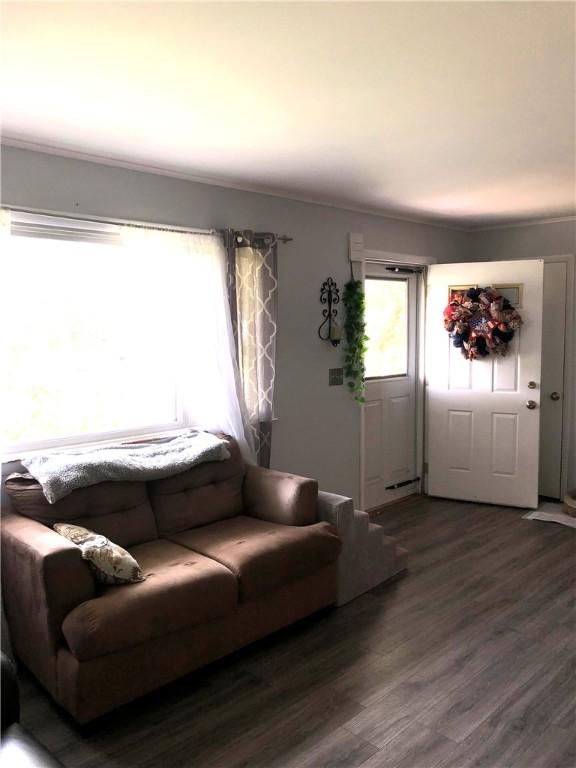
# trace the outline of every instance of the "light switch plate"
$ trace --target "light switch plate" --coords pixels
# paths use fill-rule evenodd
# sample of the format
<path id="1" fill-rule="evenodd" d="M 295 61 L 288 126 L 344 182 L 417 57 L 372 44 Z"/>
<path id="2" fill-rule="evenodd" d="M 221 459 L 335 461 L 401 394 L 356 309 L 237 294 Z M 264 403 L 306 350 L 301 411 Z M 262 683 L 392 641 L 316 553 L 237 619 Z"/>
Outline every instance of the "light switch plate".
<path id="1" fill-rule="evenodd" d="M 333 368 L 329 370 L 329 386 L 339 386 L 344 384 L 343 368 Z"/>

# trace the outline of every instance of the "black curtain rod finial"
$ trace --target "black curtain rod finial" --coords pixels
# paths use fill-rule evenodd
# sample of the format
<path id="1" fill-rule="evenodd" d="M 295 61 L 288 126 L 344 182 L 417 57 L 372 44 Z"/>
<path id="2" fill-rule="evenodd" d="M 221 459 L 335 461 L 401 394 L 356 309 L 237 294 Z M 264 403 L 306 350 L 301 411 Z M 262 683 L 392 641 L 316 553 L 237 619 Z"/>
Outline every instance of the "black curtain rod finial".
<path id="1" fill-rule="evenodd" d="M 225 238 L 232 238 L 237 247 L 248 246 L 255 246 L 259 243 L 260 245 L 271 246 L 277 242 L 288 243 L 294 239 L 286 235 L 281 235 L 270 232 L 259 232 L 248 229 L 238 230 L 230 229 L 225 231 Z"/>

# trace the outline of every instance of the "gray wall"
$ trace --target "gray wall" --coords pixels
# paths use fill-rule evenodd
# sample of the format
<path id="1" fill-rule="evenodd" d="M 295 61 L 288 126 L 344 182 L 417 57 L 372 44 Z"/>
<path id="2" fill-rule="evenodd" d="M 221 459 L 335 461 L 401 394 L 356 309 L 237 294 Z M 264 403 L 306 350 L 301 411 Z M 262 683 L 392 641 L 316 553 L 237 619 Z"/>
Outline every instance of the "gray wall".
<path id="1" fill-rule="evenodd" d="M 481 230 L 470 233 L 470 259 L 480 261 L 537 258 L 553 255 L 576 254 L 576 220 L 563 220 L 517 226 Z"/>
<path id="2" fill-rule="evenodd" d="M 343 387 L 328 387 L 328 369 L 342 364 L 342 352 L 317 338 L 317 328 L 321 321 L 320 284 L 330 275 L 341 285 L 348 279 L 347 242 L 348 232 L 363 232 L 367 248 L 436 257 L 440 261 L 465 260 L 467 236 L 464 232 L 363 214 L 254 193 L 244 192 L 67 158 L 5 147 L 2 156 L 2 197 L 5 204 L 63 212 L 141 220 L 200 227 L 232 227 L 270 230 L 294 236 L 294 242 L 281 248 L 279 270 L 279 313 L 275 410 L 278 420 L 274 425 L 272 462 L 276 468 L 317 477 L 322 488 L 359 498 L 359 409 Z"/>
<path id="3" fill-rule="evenodd" d="M 342 364 L 342 353 L 316 337 L 322 311 L 318 300 L 320 283 L 330 275 L 341 285 L 348 279 L 347 242 L 348 232 L 363 232 L 366 248 L 436 257 L 439 262 L 523 258 L 576 252 L 574 221 L 468 232 L 408 222 L 199 183 L 51 155 L 4 147 L 2 154 L 2 203 L 64 213 L 124 218 L 203 228 L 229 227 L 271 230 L 293 236 L 295 241 L 281 248 L 279 268 L 279 319 L 275 408 L 278 419 L 274 426 L 272 463 L 277 468 L 316 477 L 325 489 L 359 498 L 359 409 L 343 387 L 328 388 L 328 369 Z M 572 431 L 572 479 L 576 486 L 576 424 Z"/>

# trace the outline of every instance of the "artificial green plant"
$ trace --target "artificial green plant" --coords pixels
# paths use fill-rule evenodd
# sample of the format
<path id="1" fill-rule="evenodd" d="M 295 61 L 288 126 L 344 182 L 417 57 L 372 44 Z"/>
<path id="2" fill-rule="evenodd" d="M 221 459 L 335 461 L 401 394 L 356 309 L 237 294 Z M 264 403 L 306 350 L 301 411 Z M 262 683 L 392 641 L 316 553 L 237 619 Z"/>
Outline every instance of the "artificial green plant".
<path id="1" fill-rule="evenodd" d="M 347 384 L 356 401 L 360 403 L 365 403 L 364 366 L 364 360 L 367 349 L 368 338 L 365 333 L 365 297 L 362 281 L 352 279 L 344 286 L 343 301 L 346 311 L 346 318 L 344 326 L 346 343 L 344 366 L 344 372 L 347 379 Z"/>

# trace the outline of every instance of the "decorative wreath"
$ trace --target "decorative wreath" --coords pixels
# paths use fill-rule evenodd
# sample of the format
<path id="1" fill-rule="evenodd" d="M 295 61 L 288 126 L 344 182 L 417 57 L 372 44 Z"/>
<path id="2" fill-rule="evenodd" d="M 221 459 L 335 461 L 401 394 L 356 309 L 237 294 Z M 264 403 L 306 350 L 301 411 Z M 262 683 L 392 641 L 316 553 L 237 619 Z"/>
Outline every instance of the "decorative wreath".
<path id="1" fill-rule="evenodd" d="M 490 352 L 504 356 L 507 352 L 509 343 L 522 323 L 521 317 L 506 298 L 502 297 L 492 286 L 487 288 L 472 288 L 464 292 L 452 292 L 450 300 L 444 311 L 444 327 L 451 335 L 454 347 L 459 348 L 468 360 L 489 356 Z"/>

